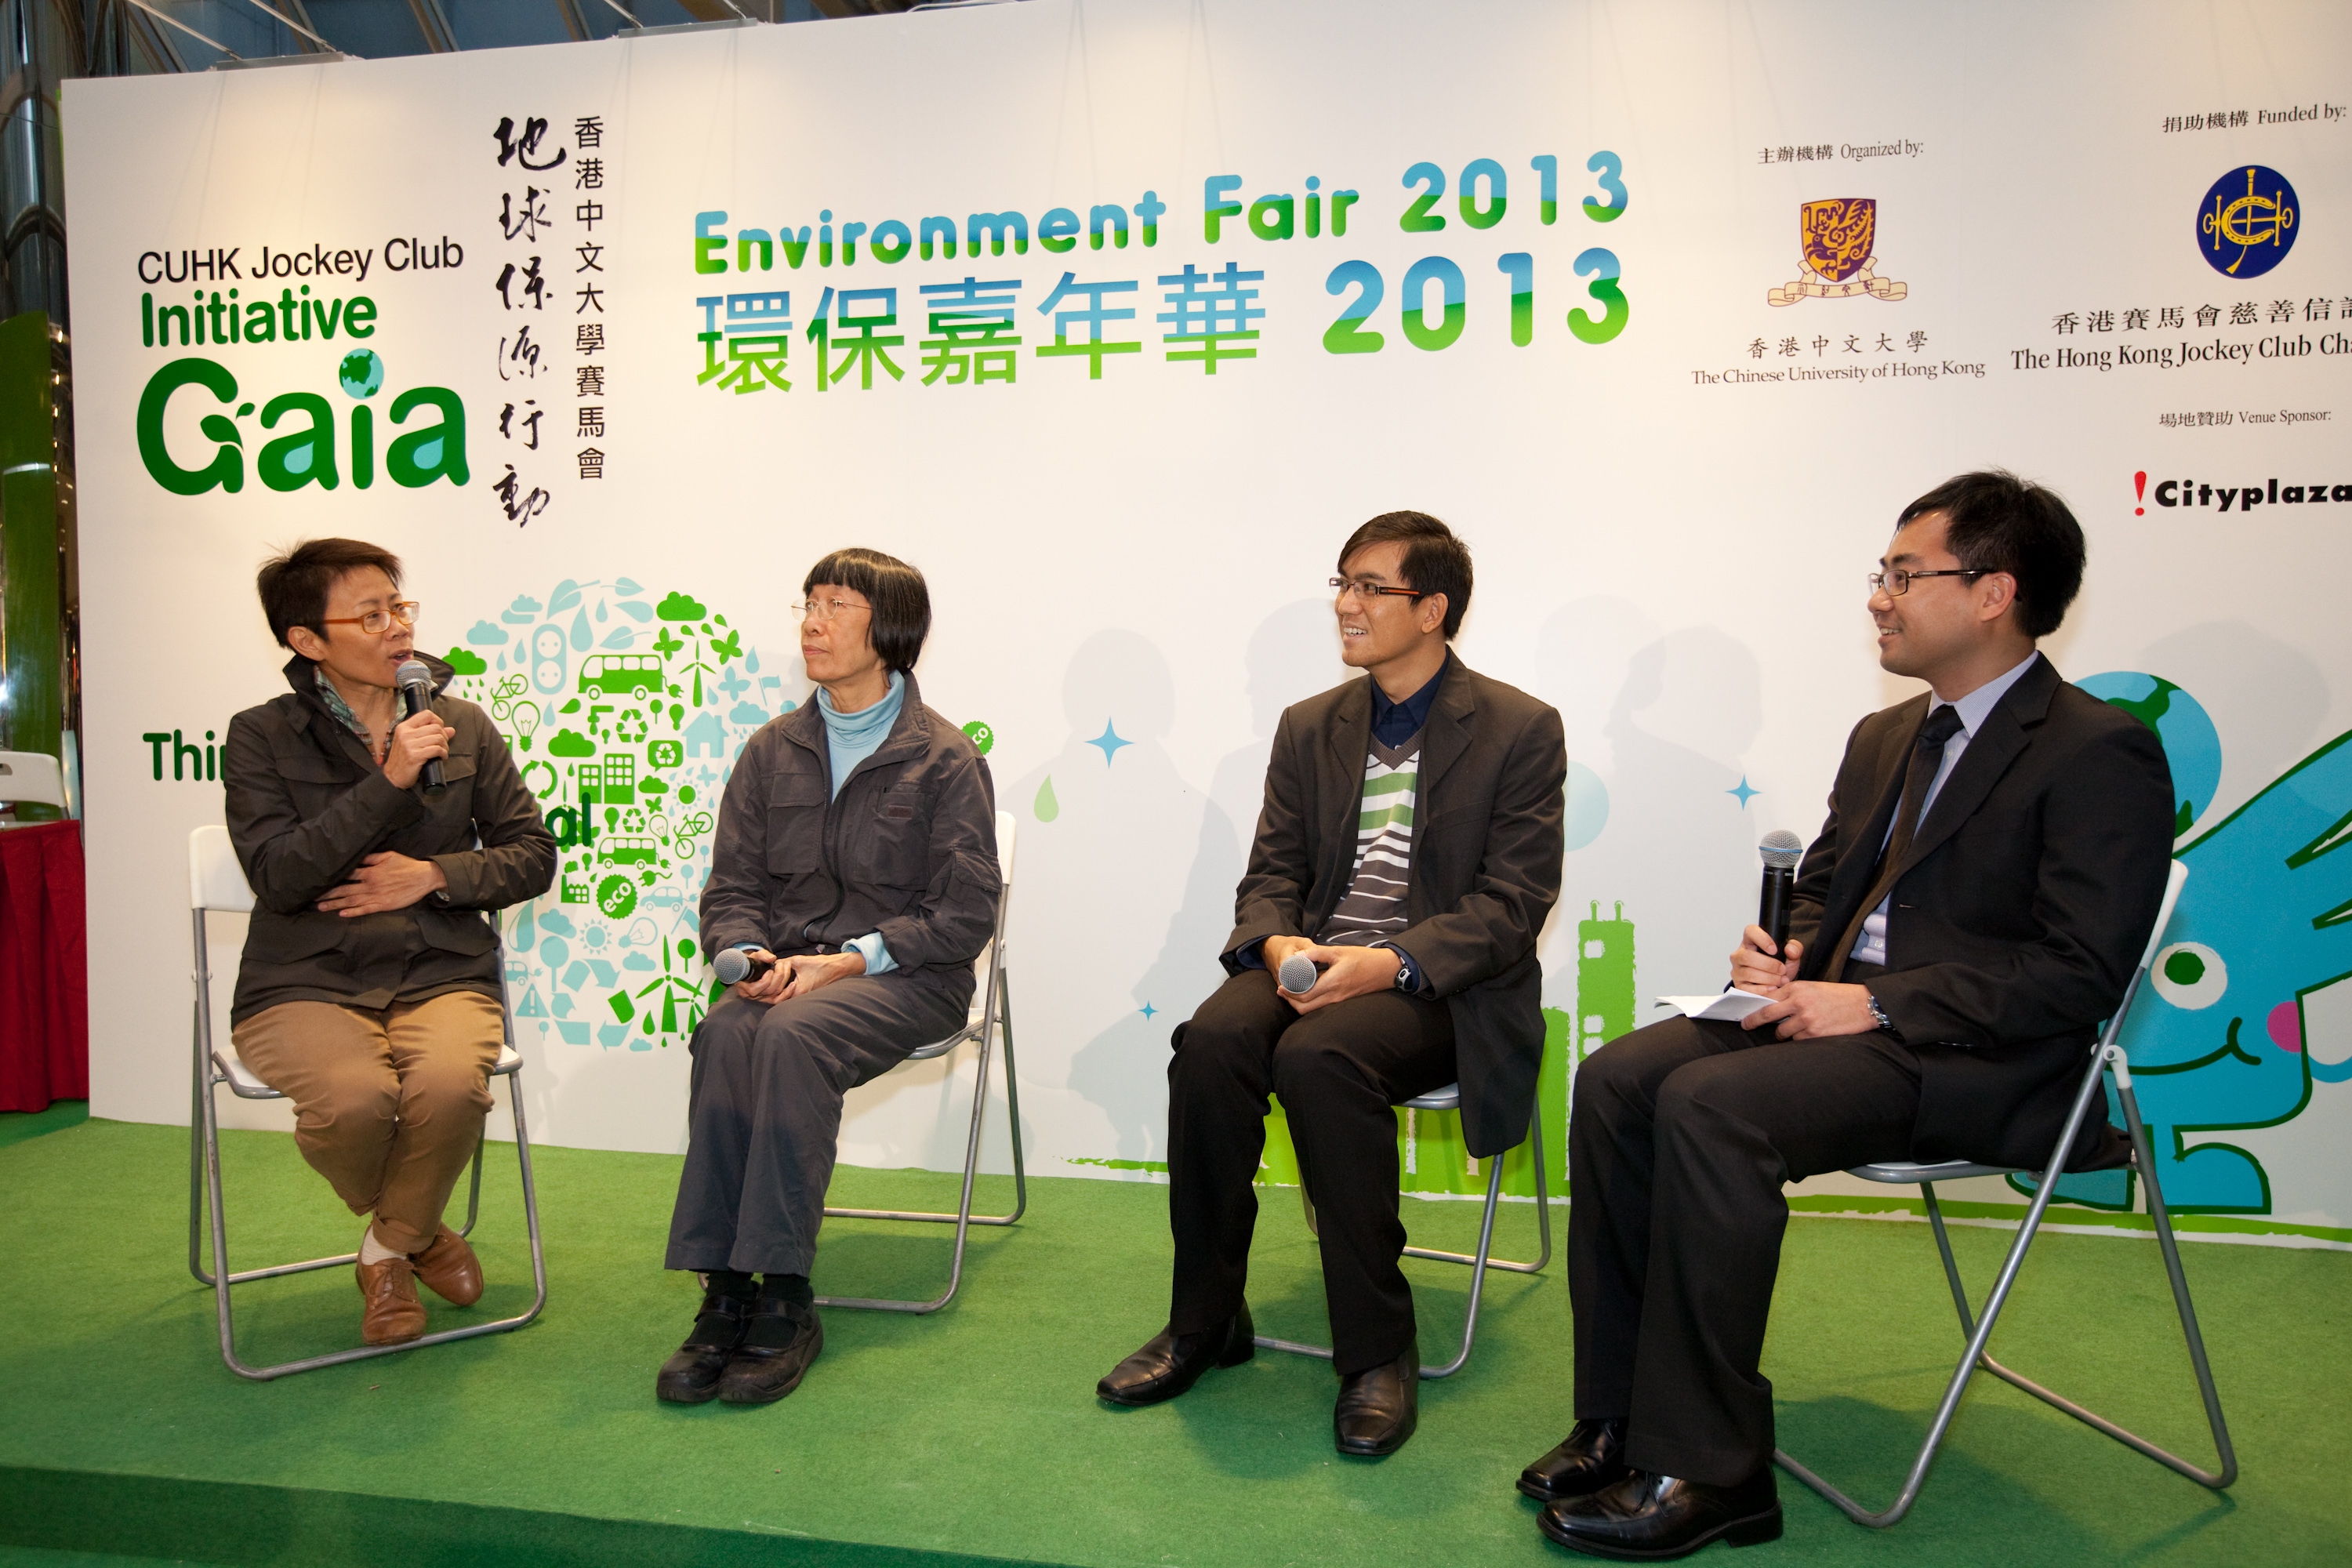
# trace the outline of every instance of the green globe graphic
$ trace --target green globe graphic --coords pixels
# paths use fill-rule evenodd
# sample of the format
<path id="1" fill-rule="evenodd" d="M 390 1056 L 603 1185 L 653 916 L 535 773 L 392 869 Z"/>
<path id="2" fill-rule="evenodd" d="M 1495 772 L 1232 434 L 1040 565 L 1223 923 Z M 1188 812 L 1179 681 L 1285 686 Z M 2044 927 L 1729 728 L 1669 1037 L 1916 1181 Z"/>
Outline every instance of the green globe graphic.
<path id="1" fill-rule="evenodd" d="M 2141 671 L 2108 671 L 2090 676 L 2078 683 L 2084 691 L 2129 713 L 2156 732 L 2165 751 L 2176 791 L 2176 837 L 2185 834 L 2215 798 L 2222 768 L 2222 749 L 2215 724 L 2204 708 L 2189 693 L 2169 680 Z"/>
<path id="2" fill-rule="evenodd" d="M 374 395 L 383 386 L 384 372 L 383 363 L 377 353 L 368 350 L 355 350 L 342 356 L 338 368 L 341 389 L 352 397 L 363 399 Z"/>

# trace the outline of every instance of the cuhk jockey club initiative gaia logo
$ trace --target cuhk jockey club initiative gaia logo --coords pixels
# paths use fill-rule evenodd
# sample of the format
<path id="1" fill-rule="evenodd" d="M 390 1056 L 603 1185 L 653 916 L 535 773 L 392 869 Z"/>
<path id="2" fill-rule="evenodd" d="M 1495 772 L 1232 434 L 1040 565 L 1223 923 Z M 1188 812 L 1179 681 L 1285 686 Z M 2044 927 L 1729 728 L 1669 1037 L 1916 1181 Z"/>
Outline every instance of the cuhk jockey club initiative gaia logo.
<path id="1" fill-rule="evenodd" d="M 645 1050 L 687 1040 L 711 995 L 698 941 L 698 910 L 719 798 L 735 758 L 752 731 L 795 706 L 727 619 L 683 591 L 654 596 L 625 577 L 608 584 L 562 580 L 542 600 L 520 594 L 495 618 L 478 621 L 446 657 L 458 672 L 451 692 L 485 707 L 507 739 L 560 847 L 557 886 L 504 918 L 509 986 L 518 1026 L 576 1046 Z"/>
<path id="2" fill-rule="evenodd" d="M 1768 302 L 1774 306 L 1792 305 L 1807 299 L 1840 299 L 1864 295 L 1884 301 L 1902 300 L 1907 294 L 1907 284 L 1874 276 L 1877 205 L 1876 198 L 1847 197 L 1808 201 L 1800 205 L 1800 238 L 1804 274 L 1787 285 L 1768 289 Z"/>
<path id="3" fill-rule="evenodd" d="M 2300 220 L 2299 200 L 2292 184 L 2277 171 L 2260 165 L 2234 167 L 2215 182 L 2203 197 L 2197 221 L 2200 252 L 2215 270 L 2233 279 L 2251 279 L 2263 275 L 2280 264 L 2293 247 Z"/>

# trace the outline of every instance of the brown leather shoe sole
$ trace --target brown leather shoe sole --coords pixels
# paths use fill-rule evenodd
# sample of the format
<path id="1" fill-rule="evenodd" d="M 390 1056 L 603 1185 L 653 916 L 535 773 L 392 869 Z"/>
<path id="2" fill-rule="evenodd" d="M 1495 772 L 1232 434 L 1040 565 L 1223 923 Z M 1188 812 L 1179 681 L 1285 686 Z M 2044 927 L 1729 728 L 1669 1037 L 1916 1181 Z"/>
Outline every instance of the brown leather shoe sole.
<path id="1" fill-rule="evenodd" d="M 371 1345 L 400 1343 L 421 1336 L 426 1327 L 426 1313 L 415 1291 L 415 1271 L 408 1258 L 395 1256 L 380 1263 L 355 1265 L 355 1277 L 364 1301 L 362 1327 L 362 1341 Z"/>
<path id="2" fill-rule="evenodd" d="M 468 1307 L 479 1300 L 485 1285 L 479 1260 L 464 1238 L 443 1224 L 426 1248 L 410 1258 L 416 1279 L 453 1306 Z"/>

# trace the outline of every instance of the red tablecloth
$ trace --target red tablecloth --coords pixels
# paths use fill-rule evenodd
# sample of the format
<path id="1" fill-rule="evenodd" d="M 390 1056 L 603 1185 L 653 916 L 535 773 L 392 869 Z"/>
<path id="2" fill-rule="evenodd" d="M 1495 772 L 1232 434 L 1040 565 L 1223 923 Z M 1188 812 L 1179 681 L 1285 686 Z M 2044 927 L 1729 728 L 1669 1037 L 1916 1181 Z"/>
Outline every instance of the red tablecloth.
<path id="1" fill-rule="evenodd" d="M 84 863 L 79 823 L 62 821 L 0 829 L 0 1111 L 40 1111 L 58 1099 L 87 1099 L 89 1069 Z"/>

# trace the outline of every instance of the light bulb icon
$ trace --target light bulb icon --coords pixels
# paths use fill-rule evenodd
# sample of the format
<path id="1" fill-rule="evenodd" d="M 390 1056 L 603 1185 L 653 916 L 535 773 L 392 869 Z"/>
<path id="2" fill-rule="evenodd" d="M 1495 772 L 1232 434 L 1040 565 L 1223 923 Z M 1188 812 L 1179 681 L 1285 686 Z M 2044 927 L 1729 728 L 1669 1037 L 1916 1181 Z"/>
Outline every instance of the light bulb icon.
<path id="1" fill-rule="evenodd" d="M 515 704 L 512 714 L 512 722 L 520 741 L 521 748 L 527 752 L 531 749 L 531 737 L 541 719 L 542 710 L 538 701 L 525 700 Z"/>

